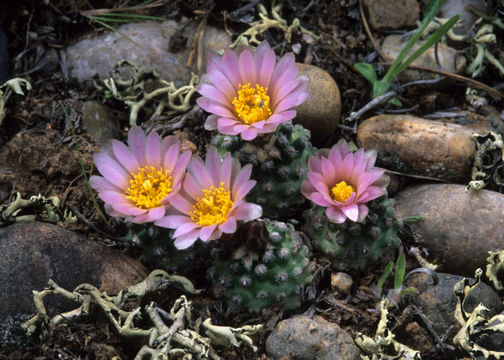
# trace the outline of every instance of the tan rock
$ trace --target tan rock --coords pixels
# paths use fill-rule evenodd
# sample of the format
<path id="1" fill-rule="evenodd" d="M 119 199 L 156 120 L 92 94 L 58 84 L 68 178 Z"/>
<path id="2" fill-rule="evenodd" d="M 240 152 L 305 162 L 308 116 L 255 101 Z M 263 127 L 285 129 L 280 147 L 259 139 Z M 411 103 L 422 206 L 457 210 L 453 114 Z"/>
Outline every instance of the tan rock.
<path id="1" fill-rule="evenodd" d="M 368 14 L 368 21 L 371 27 L 375 30 L 380 30 L 384 29 L 393 30 L 415 27 L 419 17 L 419 6 L 417 0 L 398 0 L 394 1 L 384 0 L 364 0 L 363 2 Z"/>
<path id="2" fill-rule="evenodd" d="M 480 267 L 484 268 L 487 264 L 486 259 L 490 250 L 504 249 L 504 195 L 493 191 L 483 190 L 466 193 L 464 185 L 452 184 L 426 184 L 407 188 L 403 190 L 394 198 L 396 202 L 395 208 L 397 217 L 422 216 L 425 220 L 409 224 L 414 232 L 419 235 L 418 242 L 429 251 L 429 260 L 434 261 L 441 266 L 440 271 L 467 276 L 473 276 L 476 269 Z"/>
<path id="3" fill-rule="evenodd" d="M 378 153 L 378 161 L 379 165 L 391 170 L 413 175 L 433 177 L 458 182 L 465 182 L 470 179 L 471 171 L 471 158 L 476 151 L 475 143 L 471 136 L 473 131 L 457 124 L 446 124 L 438 121 L 428 120 L 407 115 L 380 115 L 368 119 L 361 123 L 357 132 L 357 143 L 366 149 L 375 149 Z"/>
<path id="4" fill-rule="evenodd" d="M 309 79 L 308 91 L 309 95 L 305 102 L 296 108 L 297 114 L 294 123 L 299 124 L 311 131 L 312 141 L 316 146 L 320 144 L 336 130 L 341 114 L 341 101 L 339 89 L 334 79 L 325 71 L 315 66 L 303 64 L 298 64 L 299 68 L 299 75 L 306 75 Z"/>

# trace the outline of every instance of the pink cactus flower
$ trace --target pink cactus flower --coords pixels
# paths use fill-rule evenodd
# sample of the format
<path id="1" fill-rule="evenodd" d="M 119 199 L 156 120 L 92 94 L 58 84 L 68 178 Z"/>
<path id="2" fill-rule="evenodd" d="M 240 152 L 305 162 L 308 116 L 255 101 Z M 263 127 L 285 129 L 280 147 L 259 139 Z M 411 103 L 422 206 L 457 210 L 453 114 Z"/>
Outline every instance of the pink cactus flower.
<path id="1" fill-rule="evenodd" d="M 230 234 L 235 232 L 239 221 L 249 221 L 259 218 L 262 214 L 262 208 L 258 205 L 245 202 L 244 198 L 254 186 L 256 181 L 250 179 L 252 168 L 250 164 L 242 168 L 237 159 L 232 158 L 229 152 L 221 162 L 216 148 L 211 147 L 207 153 L 205 163 L 199 156 L 193 156 L 188 166 L 188 172 L 183 183 L 183 189 L 170 200 L 173 208 L 169 210 L 166 216 L 156 221 L 155 225 L 168 228 L 175 229 L 174 238 L 174 243 L 177 248 L 182 249 L 190 247 L 198 238 L 205 242 L 218 239 L 225 233 Z"/>
<path id="2" fill-rule="evenodd" d="M 128 134 L 128 145 L 113 139 L 111 148 L 94 155 L 94 162 L 102 176 L 90 176 L 90 185 L 98 192 L 98 196 L 105 202 L 105 209 L 109 215 L 127 218 L 132 222 L 137 223 L 153 222 L 163 217 L 173 197 L 180 190 L 185 171 L 191 157 L 190 150 L 180 154 L 180 144 L 177 138 L 173 136 L 168 136 L 163 139 L 155 132 L 146 135 L 140 127 L 132 127 Z"/>
<path id="3" fill-rule="evenodd" d="M 347 218 L 355 222 L 362 222 L 368 214 L 366 203 L 385 194 L 388 177 L 384 175 L 384 170 L 374 166 L 376 159 L 376 151 L 366 151 L 362 148 L 353 153 L 349 152 L 347 142 L 341 139 L 337 144 L 330 149 L 327 156 L 321 153 L 308 159 L 308 179 L 302 183 L 301 190 L 303 195 L 316 204 L 326 208 L 326 215 L 333 223 L 343 223 Z"/>
<path id="4" fill-rule="evenodd" d="M 198 90 L 202 97 L 198 98 L 197 102 L 203 109 L 212 114 L 207 119 L 204 126 L 208 131 L 217 129 L 220 133 L 228 135 L 240 135 L 243 140 L 252 141 L 258 134 L 275 132 L 278 125 L 294 118 L 296 114 L 294 108 L 304 102 L 308 96 L 307 89 L 307 77 L 297 77 L 298 67 L 295 63 L 294 55 L 290 53 L 283 56 L 277 64 L 274 52 L 267 42 L 262 42 L 257 48 L 254 53 L 248 48 L 238 53 L 229 50 L 225 51 L 221 59 L 215 56 L 210 58 L 207 70 L 207 82 L 198 86 Z"/>

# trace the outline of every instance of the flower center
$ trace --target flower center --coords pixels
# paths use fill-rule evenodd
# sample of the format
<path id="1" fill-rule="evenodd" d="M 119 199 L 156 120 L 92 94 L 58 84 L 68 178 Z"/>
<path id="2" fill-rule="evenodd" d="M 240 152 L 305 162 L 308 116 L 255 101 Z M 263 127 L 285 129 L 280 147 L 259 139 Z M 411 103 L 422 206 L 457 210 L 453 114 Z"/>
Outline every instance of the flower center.
<path id="1" fill-rule="evenodd" d="M 198 199 L 196 204 L 193 206 L 194 210 L 190 212 L 191 219 L 199 225 L 204 226 L 224 223 L 227 219 L 227 216 L 234 204 L 232 200 L 230 191 L 226 191 L 223 186 L 225 184 L 221 182 L 218 188 L 213 187 L 213 186 L 208 189 L 203 189 L 204 196 Z"/>
<path id="2" fill-rule="evenodd" d="M 139 168 L 139 170 L 136 174 L 132 173 L 131 174 L 133 178 L 130 182 L 130 186 L 126 191 L 126 198 L 132 200 L 139 208 L 146 209 L 154 208 L 160 206 L 163 199 L 172 192 L 172 178 L 169 174 L 169 171 L 161 168 L 157 169 L 152 166 L 146 166 L 143 168 Z"/>
<path id="3" fill-rule="evenodd" d="M 344 181 L 342 181 L 337 184 L 331 189 L 332 194 L 332 198 L 336 201 L 343 203 L 349 198 L 350 198 L 355 191 L 355 189 L 353 186 L 349 185 Z"/>
<path id="4" fill-rule="evenodd" d="M 270 97 L 267 95 L 268 89 L 256 84 L 255 88 L 251 88 L 251 84 L 250 83 L 243 85 L 239 84 L 238 96 L 233 98 L 232 104 L 234 105 L 234 109 L 239 118 L 246 124 L 252 124 L 267 119 L 272 113 L 270 107 Z"/>

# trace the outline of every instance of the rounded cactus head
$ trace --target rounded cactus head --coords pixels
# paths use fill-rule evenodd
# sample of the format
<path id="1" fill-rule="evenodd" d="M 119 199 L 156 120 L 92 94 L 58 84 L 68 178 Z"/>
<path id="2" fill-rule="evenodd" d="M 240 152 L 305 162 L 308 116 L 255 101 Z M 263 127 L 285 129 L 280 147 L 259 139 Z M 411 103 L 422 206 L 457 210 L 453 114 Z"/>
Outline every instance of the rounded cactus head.
<path id="1" fill-rule="evenodd" d="M 235 246 L 231 251 L 228 245 L 217 257 L 215 265 L 209 271 L 209 276 L 213 284 L 212 288 L 216 297 L 224 299 L 231 310 L 247 309 L 252 312 L 257 312 L 266 307 L 277 306 L 287 309 L 297 308 L 301 302 L 301 293 L 304 287 L 310 283 L 312 278 L 313 264 L 310 260 L 310 253 L 303 240 L 301 233 L 297 232 L 291 224 L 263 219 L 246 224 L 243 229 L 235 234 L 234 241 Z"/>

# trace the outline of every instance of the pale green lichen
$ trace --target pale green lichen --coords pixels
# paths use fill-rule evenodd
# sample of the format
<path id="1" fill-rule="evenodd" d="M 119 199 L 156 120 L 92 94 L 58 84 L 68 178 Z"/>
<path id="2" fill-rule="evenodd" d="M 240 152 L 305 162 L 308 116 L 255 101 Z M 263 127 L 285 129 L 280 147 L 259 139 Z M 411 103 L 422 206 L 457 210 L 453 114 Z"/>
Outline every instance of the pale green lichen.
<path id="1" fill-rule="evenodd" d="M 301 26 L 298 18 L 295 18 L 289 26 L 286 20 L 281 17 L 280 12 L 283 4 L 273 5 L 272 7 L 271 14 L 272 18 L 268 17 L 268 12 L 263 4 L 258 4 L 258 11 L 260 20 L 250 23 L 251 27 L 244 32 L 239 34 L 237 38 L 229 47 L 233 49 L 239 45 L 243 45 L 248 46 L 252 45 L 257 46 L 261 42 L 257 37 L 267 30 L 274 28 L 282 30 L 285 34 L 285 38 L 289 44 L 292 39 L 292 34 L 299 29 L 304 34 L 305 34 L 317 41 L 321 40 L 319 36 Z"/>
<path id="2" fill-rule="evenodd" d="M 484 337 L 490 336 L 496 333 L 504 334 L 504 314 L 499 314 L 490 318 L 488 309 L 480 303 L 471 313 L 464 311 L 465 301 L 469 295 L 479 284 L 482 273 L 482 269 L 477 269 L 475 273 L 475 282 L 471 285 L 469 279 L 465 278 L 454 285 L 454 292 L 457 298 L 457 302 L 454 316 L 461 328 L 452 341 L 460 349 L 466 351 L 474 359 L 504 359 L 504 352 L 500 351 L 488 350 L 478 343 Z"/>
<path id="3" fill-rule="evenodd" d="M 504 289 L 503 279 L 504 271 L 504 250 L 497 251 L 489 251 L 489 256 L 487 259 L 486 276 L 491 280 L 493 284 L 495 289 L 499 291 L 503 291 Z"/>
<path id="4" fill-rule="evenodd" d="M 187 293 L 194 294 L 199 292 L 187 278 L 175 275 L 170 275 L 161 270 L 155 270 L 145 280 L 122 291 L 112 297 L 89 284 L 81 284 L 71 292 L 60 287 L 50 279 L 47 287 L 41 291 L 33 291 L 37 314 L 22 326 L 29 335 L 37 333 L 45 336 L 49 324 L 55 325 L 73 322 L 86 317 L 93 308 L 100 310 L 117 334 L 124 340 L 136 340 L 144 344 L 137 353 L 135 360 L 148 359 L 171 359 L 178 358 L 223 360 L 214 350 L 214 346 L 237 347 L 244 345 L 250 347 L 253 351 L 257 350 L 249 336 L 261 330 L 262 325 L 247 325 L 240 328 L 212 325 L 210 318 L 202 322 L 201 318 L 192 321 L 191 302 L 183 295 L 177 299 L 169 312 L 164 311 L 153 302 L 142 306 L 144 297 L 165 292 L 168 287 L 176 285 L 183 287 Z M 51 294 L 59 295 L 81 305 L 78 308 L 49 318 L 44 305 L 44 298 Z M 144 314 L 143 322 L 149 322 L 148 328 L 138 326 Z"/>
<path id="5" fill-rule="evenodd" d="M 23 199 L 20 193 L 16 192 L 13 199 L 9 204 L 0 205 L 0 223 L 10 223 L 28 221 L 41 221 L 55 223 L 62 221 L 73 224 L 73 223 L 77 222 L 77 217 L 74 216 L 71 211 L 65 208 L 61 208 L 58 196 L 44 197 L 41 195 L 33 196 L 28 199 Z"/>
<path id="6" fill-rule="evenodd" d="M 490 132 L 484 135 L 472 134 L 476 144 L 476 151 L 474 155 L 474 160 L 472 170 L 471 180 L 467 186 L 465 191 L 478 190 L 485 188 L 501 192 L 504 192 L 504 144 L 500 134 L 494 132 Z"/>
<path id="7" fill-rule="evenodd" d="M 31 83 L 24 79 L 20 78 L 14 78 L 7 81 L 2 85 L 0 87 L 0 125 L 1 125 L 6 115 L 5 108 L 6 103 L 10 90 L 14 91 L 16 94 L 24 96 L 23 87 L 28 91 L 32 89 Z"/>
<path id="8" fill-rule="evenodd" d="M 123 102 L 130 107 L 130 113 L 129 120 L 130 126 L 136 126 L 139 111 L 150 102 L 155 102 L 155 108 L 149 120 L 157 118 L 164 118 L 176 113 L 188 111 L 191 107 L 190 102 L 192 96 L 196 91 L 196 85 L 200 79 L 193 72 L 188 85 L 177 88 L 174 83 L 160 79 L 158 74 L 153 70 L 149 68 L 138 68 L 130 62 L 125 60 L 120 60 L 117 64 L 114 72 L 111 78 L 104 80 L 105 86 L 113 97 Z M 130 73 L 125 79 L 122 75 L 126 73 Z"/>
<path id="9" fill-rule="evenodd" d="M 395 338 L 389 317 L 389 313 L 388 309 L 391 301 L 387 298 L 384 298 L 380 303 L 380 319 L 374 338 L 369 337 L 361 333 L 358 333 L 355 339 L 355 344 L 366 354 L 360 356 L 364 360 L 420 360 L 421 358 L 420 352 L 410 348 L 394 339 Z"/>

